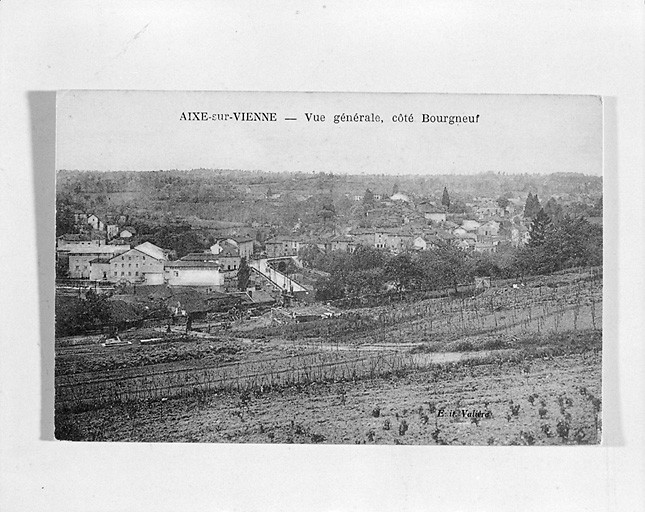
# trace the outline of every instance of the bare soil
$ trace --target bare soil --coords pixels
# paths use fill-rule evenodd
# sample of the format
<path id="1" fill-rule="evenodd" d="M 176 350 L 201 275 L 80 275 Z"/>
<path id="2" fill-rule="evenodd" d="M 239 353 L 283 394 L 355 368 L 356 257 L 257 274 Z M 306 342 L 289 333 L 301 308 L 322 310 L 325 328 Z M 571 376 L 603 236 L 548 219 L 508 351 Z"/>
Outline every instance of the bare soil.
<path id="1" fill-rule="evenodd" d="M 265 443 L 400 444 L 512 445 L 591 444 L 600 443 L 601 354 L 595 350 L 582 353 L 528 361 L 455 366 L 399 377 L 352 382 L 312 385 L 260 393 L 226 393 L 210 395 L 201 400 L 189 399 L 167 400 L 145 405 L 121 405 L 61 418 L 80 440 Z"/>

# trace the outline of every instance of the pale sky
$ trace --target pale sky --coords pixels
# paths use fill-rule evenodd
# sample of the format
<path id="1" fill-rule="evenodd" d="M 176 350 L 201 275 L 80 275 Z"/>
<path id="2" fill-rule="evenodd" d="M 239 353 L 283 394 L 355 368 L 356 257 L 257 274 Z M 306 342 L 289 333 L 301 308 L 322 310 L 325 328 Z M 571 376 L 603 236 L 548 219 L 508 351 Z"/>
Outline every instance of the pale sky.
<path id="1" fill-rule="evenodd" d="M 270 93 L 103 91 L 68 91 L 57 94 L 57 169 L 102 170 L 155 170 L 205 168 L 280 171 L 398 174 L 439 174 L 496 171 L 511 173 L 577 172 L 594 175 L 602 175 L 602 102 L 598 96 L 532 95 L 365 94 L 351 93 Z M 181 121 L 182 112 L 191 111 L 213 113 L 256 112 L 275 112 L 277 122 L 202 121 Z M 423 113 L 430 115 L 479 115 L 479 121 L 473 124 L 421 123 Z M 382 123 L 333 123 L 334 114 L 381 115 Z M 413 114 L 414 123 L 393 123 L 392 115 Z M 325 114 L 325 122 L 306 122 L 306 112 Z"/>

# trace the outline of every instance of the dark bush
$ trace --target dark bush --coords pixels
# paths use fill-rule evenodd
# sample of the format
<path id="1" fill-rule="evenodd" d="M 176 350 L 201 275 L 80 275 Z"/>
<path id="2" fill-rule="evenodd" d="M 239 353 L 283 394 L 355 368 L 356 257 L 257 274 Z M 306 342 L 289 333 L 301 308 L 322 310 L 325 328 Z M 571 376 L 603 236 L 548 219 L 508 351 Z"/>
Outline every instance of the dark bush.
<path id="1" fill-rule="evenodd" d="M 474 347 L 472 343 L 468 341 L 460 341 L 455 345 L 454 350 L 458 352 L 468 351 L 472 351 Z"/>
<path id="2" fill-rule="evenodd" d="M 69 415 L 60 413 L 55 414 L 55 428 L 54 435 L 57 440 L 80 441 L 84 439 L 83 431 L 76 423 L 73 419 L 73 415 Z"/>

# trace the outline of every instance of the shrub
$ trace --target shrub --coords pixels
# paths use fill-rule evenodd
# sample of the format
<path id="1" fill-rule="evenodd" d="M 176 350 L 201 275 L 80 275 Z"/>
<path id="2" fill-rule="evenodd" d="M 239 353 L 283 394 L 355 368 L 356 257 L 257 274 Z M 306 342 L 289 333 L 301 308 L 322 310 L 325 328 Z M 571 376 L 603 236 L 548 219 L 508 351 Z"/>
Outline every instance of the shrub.
<path id="1" fill-rule="evenodd" d="M 564 441 L 568 439 L 570 429 L 570 425 L 568 421 L 566 419 L 559 421 L 556 426 L 556 430 L 559 437 Z"/>
<path id="2" fill-rule="evenodd" d="M 83 431 L 76 423 L 73 419 L 73 415 L 65 415 L 58 412 L 55 416 L 55 430 L 54 435 L 57 440 L 80 441 L 84 439 Z"/>
<path id="3" fill-rule="evenodd" d="M 324 435 L 315 433 L 311 435 L 311 439 L 313 443 L 320 443 L 325 441 L 326 439 L 326 437 Z"/>
<path id="4" fill-rule="evenodd" d="M 501 338 L 497 338 L 495 339 L 491 339 L 487 340 L 483 343 L 482 348 L 486 350 L 497 350 L 507 348 L 508 344 L 502 339 Z"/>
<path id="5" fill-rule="evenodd" d="M 455 345 L 454 350 L 458 352 L 471 351 L 473 350 L 473 345 L 471 342 L 467 341 L 460 341 Z"/>
<path id="6" fill-rule="evenodd" d="M 574 441 L 579 444 L 584 444 L 586 439 L 586 433 L 582 427 L 579 427 L 574 434 Z"/>

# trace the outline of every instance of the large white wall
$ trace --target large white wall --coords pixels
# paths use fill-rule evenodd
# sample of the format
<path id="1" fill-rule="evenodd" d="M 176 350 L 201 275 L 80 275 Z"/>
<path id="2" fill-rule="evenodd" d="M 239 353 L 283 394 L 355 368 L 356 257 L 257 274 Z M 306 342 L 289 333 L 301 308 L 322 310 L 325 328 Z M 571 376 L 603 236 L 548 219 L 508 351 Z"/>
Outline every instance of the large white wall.
<path id="1" fill-rule="evenodd" d="M 224 286 L 224 281 L 223 274 L 216 268 L 211 269 L 197 268 L 176 268 L 170 267 L 165 270 L 165 275 L 167 283 L 172 286 Z"/>

